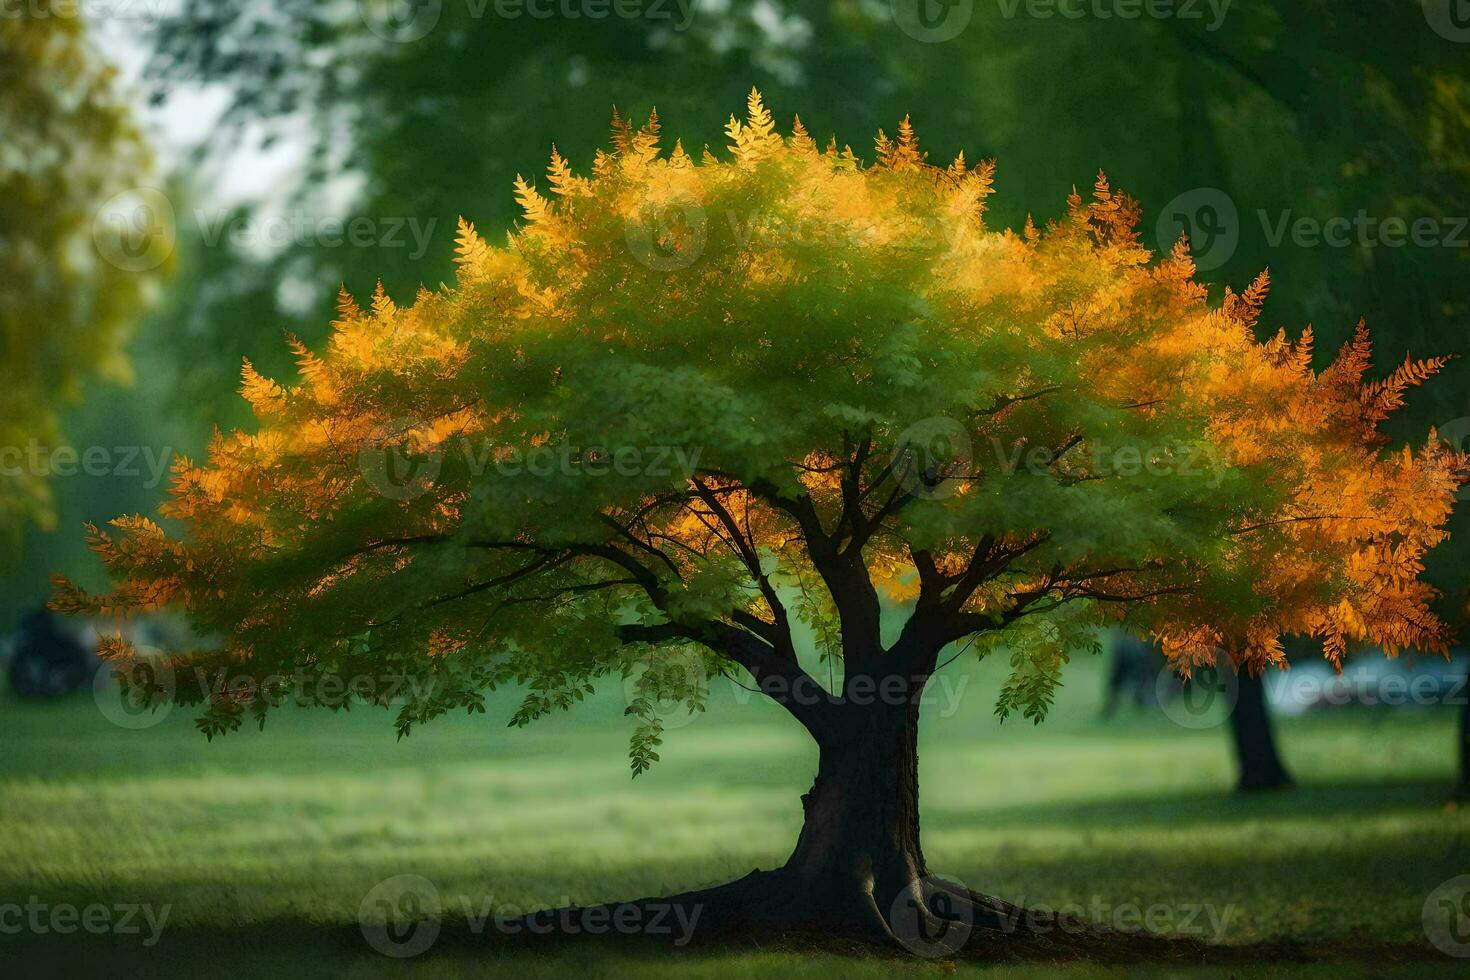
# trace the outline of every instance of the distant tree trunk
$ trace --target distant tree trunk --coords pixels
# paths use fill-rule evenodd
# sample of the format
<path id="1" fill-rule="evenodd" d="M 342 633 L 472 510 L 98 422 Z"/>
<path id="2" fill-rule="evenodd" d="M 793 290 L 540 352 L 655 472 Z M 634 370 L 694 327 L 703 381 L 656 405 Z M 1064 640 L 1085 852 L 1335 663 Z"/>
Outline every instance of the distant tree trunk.
<path id="1" fill-rule="evenodd" d="M 1237 764 L 1238 778 L 1237 789 L 1244 792 L 1273 789 L 1290 785 L 1291 778 L 1279 757 L 1266 704 L 1264 679 L 1243 669 L 1238 673 L 1238 694 L 1237 701 L 1229 717 Z"/>

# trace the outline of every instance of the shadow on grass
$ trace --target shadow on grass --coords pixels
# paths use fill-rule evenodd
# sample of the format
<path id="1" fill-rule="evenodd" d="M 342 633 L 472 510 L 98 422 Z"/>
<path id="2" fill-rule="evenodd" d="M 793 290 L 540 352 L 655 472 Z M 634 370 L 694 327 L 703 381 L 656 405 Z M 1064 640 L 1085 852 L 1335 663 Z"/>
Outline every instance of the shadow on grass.
<path id="1" fill-rule="evenodd" d="M 256 976 L 280 978 L 297 976 L 466 975 L 516 976 L 520 980 L 578 972 L 588 975 L 658 975 L 685 976 L 688 965 L 735 962 L 744 957 L 785 956 L 796 962 L 835 962 L 834 976 L 845 973 L 844 963 L 889 975 L 896 970 L 935 964 L 897 949 L 812 933 L 704 936 L 678 947 L 665 938 L 611 933 L 592 935 L 506 933 L 453 921 L 444 922 L 431 946 L 409 958 L 394 958 L 375 951 L 357 926 L 314 925 L 288 920 L 231 928 L 216 927 L 170 930 L 156 946 L 144 947 L 135 937 L 58 935 L 8 937 L 0 961 L 28 976 Z M 1246 967 L 1282 964 L 1367 967 L 1375 974 L 1399 966 L 1452 967 L 1456 964 L 1428 945 L 1281 942 L 1220 946 L 1139 936 L 1131 954 L 1127 944 L 1113 943 L 1102 958 L 1076 958 L 1025 946 L 1010 948 L 1005 935 L 977 931 L 955 959 L 974 965 Z"/>

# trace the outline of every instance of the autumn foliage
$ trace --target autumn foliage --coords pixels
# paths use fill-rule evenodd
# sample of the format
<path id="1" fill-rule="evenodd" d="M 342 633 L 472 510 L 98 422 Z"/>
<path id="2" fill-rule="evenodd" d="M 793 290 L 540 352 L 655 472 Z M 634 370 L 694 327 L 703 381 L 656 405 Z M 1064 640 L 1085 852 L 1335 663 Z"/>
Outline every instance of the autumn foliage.
<path id="1" fill-rule="evenodd" d="M 281 384 L 244 367 L 243 392 L 260 420 L 255 431 L 216 435 L 206 463 L 180 462 L 161 518 L 127 517 L 91 538 L 116 587 L 98 596 L 59 581 L 54 604 L 65 611 L 185 610 L 206 641 L 174 662 L 272 685 L 302 670 L 318 677 L 394 671 L 432 679 L 432 692 L 400 707 L 400 730 L 452 708 L 479 709 L 486 687 L 519 680 L 530 688 L 518 723 L 581 699 L 594 679 L 647 667 L 647 694 L 701 703 L 709 676 L 723 672 L 806 676 L 815 656 L 864 671 L 911 650 L 969 642 L 977 655 L 1004 649 L 1013 669 L 998 709 L 1040 717 L 1065 659 L 1108 623 L 1156 634 L 1180 669 L 1212 661 L 1221 646 L 1252 670 L 1283 662 L 1282 634 L 1311 634 L 1335 660 L 1354 642 L 1443 649 L 1447 636 L 1420 576 L 1424 554 L 1440 542 L 1467 459 L 1429 434 L 1421 446 L 1391 447 L 1378 427 L 1443 361 L 1409 361 L 1375 381 L 1366 329 L 1317 371 L 1311 331 L 1257 340 L 1268 277 L 1211 303 L 1183 244 L 1157 257 L 1138 239 L 1139 207 L 1100 176 L 1087 199 L 1073 192 L 1060 219 L 1014 232 L 985 226 L 993 164 L 930 165 L 907 119 L 866 164 L 848 148 L 814 142 L 797 121 L 784 137 L 754 92 L 744 121 L 730 120 L 728 149 L 691 156 L 677 141 L 667 150 L 656 117 L 637 130 L 615 116 L 612 146 L 581 176 L 554 150 L 545 187 L 516 179 L 525 221 L 498 247 L 462 223 L 456 281 L 400 305 L 380 290 L 365 310 L 345 295 L 327 347 L 315 353 L 293 340 L 300 376 Z M 200 726 L 213 734 L 266 711 L 268 699 L 179 686 L 174 697 L 208 701 Z M 636 704 L 644 765 L 657 738 L 657 717 Z M 398 456 L 419 461 L 412 481 L 384 483 Z M 127 645 L 111 640 L 107 655 L 126 662 Z M 659 670 L 681 656 L 698 670 Z M 557 465 L 523 465 L 541 451 Z"/>

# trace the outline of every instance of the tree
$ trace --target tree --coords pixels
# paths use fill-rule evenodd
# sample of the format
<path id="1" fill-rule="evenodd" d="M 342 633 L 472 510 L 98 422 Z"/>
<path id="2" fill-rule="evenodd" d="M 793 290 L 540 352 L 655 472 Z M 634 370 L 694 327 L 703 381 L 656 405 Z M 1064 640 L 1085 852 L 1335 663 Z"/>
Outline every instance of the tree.
<path id="1" fill-rule="evenodd" d="M 1266 701 L 1265 683 L 1260 675 L 1242 671 L 1237 678 L 1237 697 L 1229 718 L 1232 740 L 1237 766 L 1237 789 L 1243 792 L 1277 789 L 1291 784 L 1292 779 L 1279 755 Z"/>
<path id="2" fill-rule="evenodd" d="M 390 672 L 416 681 L 396 717 L 400 734 L 448 710 L 482 711 L 485 688 L 518 681 L 530 691 L 512 723 L 523 724 L 584 698 L 595 679 L 645 667 L 630 755 L 635 775 L 657 760 L 661 698 L 701 707 L 710 675 L 745 675 L 815 739 L 821 756 L 799 839 L 786 865 L 699 895 L 707 922 L 806 925 L 893 938 L 887 912 L 899 901 L 944 919 L 959 907 L 994 925 L 1006 906 L 973 893 L 935 901 L 919 839 L 917 732 L 923 688 L 950 645 L 1008 655 L 1012 670 L 995 710 L 1041 720 L 1067 656 L 1107 623 L 1154 634 L 1180 670 L 1212 663 L 1221 645 L 1246 667 L 1281 663 L 1281 633 L 1316 634 L 1335 660 L 1353 638 L 1442 649 L 1448 632 L 1427 607 L 1436 593 L 1416 578 L 1422 556 L 1438 542 L 1470 459 L 1437 440 L 1392 451 L 1376 428 L 1442 361 L 1408 362 L 1381 381 L 1364 381 L 1371 349 L 1364 329 L 1321 374 L 1310 368 L 1310 335 L 1256 342 L 1252 332 L 1266 280 L 1209 305 L 1183 243 L 1158 261 L 1136 237 L 1137 205 L 1102 178 L 1044 230 L 989 231 L 982 220 L 994 166 L 929 165 L 907 118 L 865 167 L 848 147 L 820 149 L 797 121 L 784 139 L 755 91 L 745 121 L 729 120 L 729 157 L 661 150 L 657 117 L 636 131 L 615 114 L 612 146 L 583 177 L 553 151 L 548 196 L 517 178 L 525 223 L 496 248 L 461 224 L 457 281 L 400 306 L 381 288 L 365 311 L 345 296 L 324 355 L 293 342 L 301 378 L 288 388 L 244 367 L 243 390 L 259 429 L 215 438 L 207 465 L 181 464 L 163 514 L 178 532 L 137 515 L 91 537 L 116 586 L 97 596 L 59 579 L 53 604 L 62 611 L 182 608 L 219 648 L 176 652 L 170 666 L 212 679 L 206 691 L 178 684 L 173 697 L 206 705 L 197 724 L 211 737 L 258 719 L 293 685 L 321 704 L 351 678 Z M 797 654 L 803 625 L 842 674 L 825 687 Z M 884 630 L 879 592 L 911 603 L 903 624 Z M 114 637 L 102 652 L 124 668 L 136 654 Z M 134 696 L 160 699 L 168 686 L 144 682 Z"/>
<path id="3" fill-rule="evenodd" d="M 53 504 L 38 451 L 54 449 L 59 435 L 57 409 L 80 395 L 84 385 L 98 378 L 125 380 L 130 373 L 123 349 L 128 327 L 144 305 L 149 276 L 163 261 L 147 240 L 131 251 L 138 229 L 105 219 L 145 201 L 123 199 L 149 173 L 147 151 L 115 86 L 114 71 L 99 60 L 77 17 L 40 15 L 0 18 L 0 126 L 5 149 L 0 154 L 0 446 L 9 450 L 0 465 L 0 539 L 15 547 L 26 524 L 50 522 Z"/>

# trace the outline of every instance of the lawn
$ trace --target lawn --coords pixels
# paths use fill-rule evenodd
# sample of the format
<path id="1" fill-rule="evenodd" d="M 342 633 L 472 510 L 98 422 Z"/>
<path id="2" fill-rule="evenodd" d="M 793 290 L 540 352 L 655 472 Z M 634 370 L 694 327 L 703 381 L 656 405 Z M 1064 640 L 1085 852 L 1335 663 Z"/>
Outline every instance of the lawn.
<path id="1" fill-rule="evenodd" d="M 145 936 L 0 935 L 0 973 L 9 959 L 58 973 L 130 964 L 151 974 L 492 976 L 602 976 L 935 975 L 941 964 L 798 955 L 788 950 L 651 950 L 622 943 L 528 952 L 476 949 L 474 942 L 448 941 L 407 962 L 378 957 L 357 931 L 359 908 L 374 884 L 399 874 L 432 880 L 449 916 L 646 896 L 712 883 L 781 862 L 794 840 L 816 751 L 777 708 L 717 687 L 710 711 L 669 733 L 659 765 L 636 780 L 629 779 L 621 690 L 614 684 L 576 711 L 519 731 L 501 728 L 514 700 L 496 696 L 488 716 L 443 718 L 399 742 L 382 710 L 278 712 L 267 726 L 206 743 L 182 707 L 141 731 L 114 727 L 86 695 L 54 706 L 0 699 L 0 903 L 146 903 L 169 914 L 157 944 L 144 947 Z M 1235 798 L 1225 728 L 1186 729 L 1156 714 L 1099 721 L 1100 662 L 1074 663 L 1052 716 L 1041 727 L 991 714 L 998 665 L 946 669 L 922 733 L 924 847 L 932 869 L 1017 903 L 1058 907 L 1074 904 L 1106 923 L 1129 909 L 1162 909 L 1154 928 L 1232 945 L 1288 939 L 1347 950 L 1344 963 L 1263 963 L 1249 975 L 1460 975 L 1466 962 L 1438 956 L 1425 940 L 1421 908 L 1436 885 L 1470 870 L 1470 812 L 1444 805 L 1454 765 L 1452 709 L 1336 712 L 1281 722 L 1283 750 L 1301 785 L 1290 793 Z M 1053 976 L 1056 967 L 962 964 L 961 973 L 999 977 Z M 1067 977 L 1150 975 L 1075 964 Z M 1242 975 L 1224 967 L 1198 975 Z"/>

